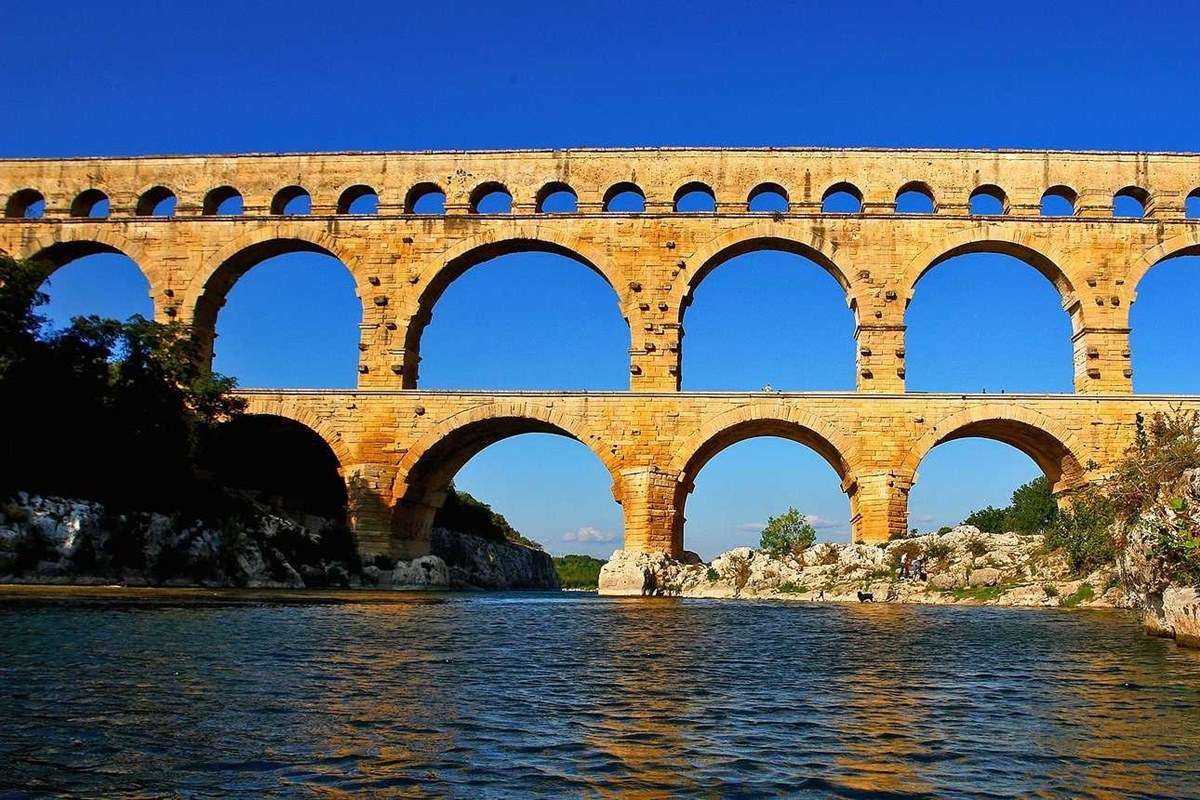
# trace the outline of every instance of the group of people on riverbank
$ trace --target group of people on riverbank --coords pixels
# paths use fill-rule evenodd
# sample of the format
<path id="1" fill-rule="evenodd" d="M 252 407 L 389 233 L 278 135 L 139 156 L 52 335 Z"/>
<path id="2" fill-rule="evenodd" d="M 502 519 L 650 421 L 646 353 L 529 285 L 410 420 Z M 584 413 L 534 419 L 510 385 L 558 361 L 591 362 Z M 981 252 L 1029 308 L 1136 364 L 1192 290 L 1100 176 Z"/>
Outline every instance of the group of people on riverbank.
<path id="1" fill-rule="evenodd" d="M 921 557 L 911 557 L 907 552 L 901 555 L 899 566 L 899 578 L 903 580 L 906 579 L 915 579 L 921 581 L 925 581 L 929 579 L 925 568 L 925 560 Z"/>

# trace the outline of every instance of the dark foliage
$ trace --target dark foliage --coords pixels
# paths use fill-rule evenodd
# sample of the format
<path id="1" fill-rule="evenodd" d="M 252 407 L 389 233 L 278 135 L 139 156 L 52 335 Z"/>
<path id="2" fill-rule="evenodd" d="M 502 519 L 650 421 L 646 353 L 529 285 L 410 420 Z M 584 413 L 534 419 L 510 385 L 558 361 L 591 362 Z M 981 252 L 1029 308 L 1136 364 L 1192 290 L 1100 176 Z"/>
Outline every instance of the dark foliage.
<path id="1" fill-rule="evenodd" d="M 976 526 L 983 532 L 995 533 L 1013 532 L 1024 533 L 1038 533 L 1046 531 L 1055 521 L 1058 511 L 1048 480 L 1043 475 L 1017 488 L 1013 493 L 1011 505 L 999 510 L 990 506 L 972 513 L 965 519 L 963 524 Z"/>

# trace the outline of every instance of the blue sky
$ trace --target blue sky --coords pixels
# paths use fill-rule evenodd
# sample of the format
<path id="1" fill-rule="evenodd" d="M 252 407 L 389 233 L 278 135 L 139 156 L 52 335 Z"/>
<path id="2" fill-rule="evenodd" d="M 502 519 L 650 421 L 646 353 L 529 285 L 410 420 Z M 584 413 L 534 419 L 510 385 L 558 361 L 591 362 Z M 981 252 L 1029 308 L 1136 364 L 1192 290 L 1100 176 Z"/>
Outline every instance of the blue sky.
<path id="1" fill-rule="evenodd" d="M 845 145 L 1196 150 L 1200 118 L 1195 6 L 1162 4 L 1142 15 L 1127 4 L 1004 4 L 987 11 L 974 4 L 595 4 L 416 5 L 208 4 L 201 10 L 175 4 L 17 6 L 5 11 L 6 88 L 0 96 L 0 156 L 367 149 L 483 148 L 603 145 Z M 446 292 L 423 339 L 422 386 L 497 388 L 622 388 L 626 385 L 628 333 L 610 287 L 578 264 L 543 253 L 502 257 L 470 271 Z M 823 271 L 798 256 L 765 252 L 732 260 L 704 280 L 686 317 L 684 389 L 843 389 L 853 387 L 853 323 L 840 289 Z M 1068 391 L 1072 385 L 1069 325 L 1052 286 L 1031 268 L 1000 256 L 974 255 L 943 263 L 922 279 L 908 313 L 908 383 L 911 390 Z M 298 253 L 257 266 L 234 288 L 220 317 L 217 366 L 246 385 L 341 386 L 353 384 L 359 310 L 349 277 L 333 259 Z M 569 440 L 530 434 L 501 443 L 476 456 L 457 480 L 553 551 L 606 554 L 618 545 L 621 522 L 605 472 L 585 447 Z M 706 555 L 757 539 L 756 525 L 792 504 L 816 517 L 823 538 L 846 539 L 848 505 L 829 466 L 798 444 L 761 438 L 733 446 L 708 464 L 689 503 L 686 545 Z M 1187 313 L 1200 302 L 1200 262 L 1185 259 L 1158 267 L 1143 281 L 1133 311 L 1135 380 L 1138 391 L 1200 392 Z M 999 502 L 1037 471 L 1026 457 L 1000 444 L 967 440 L 940 446 L 926 460 L 911 498 L 913 525 L 924 528 L 955 522 L 973 507 Z M 52 315 L 149 313 L 148 290 L 133 266 L 114 256 L 95 256 L 57 273 L 51 284 Z M 515 287 L 539 285 L 536 297 Z"/>

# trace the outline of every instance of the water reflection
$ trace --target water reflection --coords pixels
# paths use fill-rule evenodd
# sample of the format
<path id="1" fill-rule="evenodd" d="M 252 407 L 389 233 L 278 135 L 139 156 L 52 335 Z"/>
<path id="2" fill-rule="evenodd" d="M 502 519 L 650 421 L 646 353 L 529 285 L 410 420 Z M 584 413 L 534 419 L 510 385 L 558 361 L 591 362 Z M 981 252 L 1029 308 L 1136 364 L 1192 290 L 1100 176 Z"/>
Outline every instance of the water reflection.
<path id="1" fill-rule="evenodd" d="M 230 604 L 222 597 L 188 597 L 171 605 L 0 602 L 0 764 L 0 795 L 14 791 L 82 797 L 232 796 L 433 797 L 621 796 L 1002 797 L 1172 797 L 1200 795 L 1194 755 L 1200 746 L 1200 654 L 1143 636 L 1129 620 L 1113 614 L 898 606 L 834 606 L 655 599 L 608 599 L 573 595 L 470 595 L 421 598 L 327 597 L 325 604 L 281 603 Z"/>

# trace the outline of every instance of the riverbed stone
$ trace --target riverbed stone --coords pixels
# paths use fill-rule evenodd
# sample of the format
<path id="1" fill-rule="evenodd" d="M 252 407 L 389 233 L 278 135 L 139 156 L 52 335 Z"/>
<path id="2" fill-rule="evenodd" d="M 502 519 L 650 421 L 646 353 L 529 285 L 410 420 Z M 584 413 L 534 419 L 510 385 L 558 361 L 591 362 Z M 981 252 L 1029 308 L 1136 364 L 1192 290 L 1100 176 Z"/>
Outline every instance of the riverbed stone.
<path id="1" fill-rule="evenodd" d="M 1000 570 L 994 568 L 986 567 L 984 568 L 972 570 L 969 576 L 968 582 L 971 587 L 991 587 L 996 585 L 1000 580 L 1001 574 Z"/>

